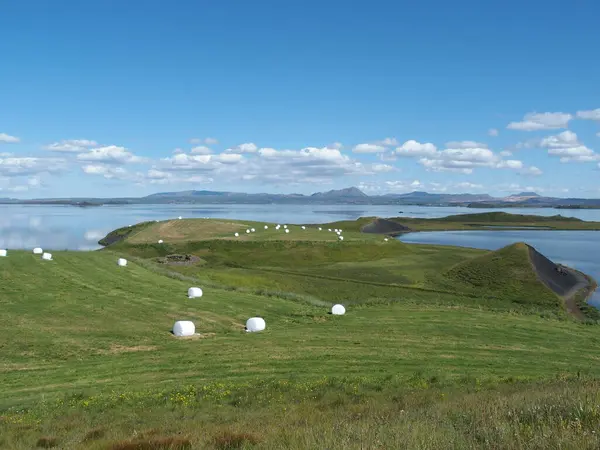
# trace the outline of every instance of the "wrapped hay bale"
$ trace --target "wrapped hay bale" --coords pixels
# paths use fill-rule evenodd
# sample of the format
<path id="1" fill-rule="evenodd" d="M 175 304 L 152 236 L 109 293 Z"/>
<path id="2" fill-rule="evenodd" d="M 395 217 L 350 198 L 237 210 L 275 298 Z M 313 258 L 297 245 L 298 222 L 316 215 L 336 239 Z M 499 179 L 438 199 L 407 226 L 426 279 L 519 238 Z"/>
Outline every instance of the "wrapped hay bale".
<path id="1" fill-rule="evenodd" d="M 285 233 L 289 233 L 290 232 L 289 229 L 285 229 Z"/>
<path id="2" fill-rule="evenodd" d="M 118 265 L 122 267 L 128 266 L 127 265 L 127 260 L 123 258 L 119 258 L 117 262 Z"/>
<path id="3" fill-rule="evenodd" d="M 304 230 L 306 230 L 306 226 L 304 226 L 300 227 Z"/>
<path id="4" fill-rule="evenodd" d="M 179 337 L 188 336 L 193 336 L 195 333 L 195 326 L 193 322 L 189 321 L 177 321 L 174 325 L 172 331 L 174 335 Z"/>
<path id="5" fill-rule="evenodd" d="M 332 307 L 331 312 L 334 315 L 344 315 L 345 313 L 345 308 L 344 306 L 340 304 L 337 304 Z"/>
<path id="6" fill-rule="evenodd" d="M 179 216 L 178 219 L 181 220 L 182 220 L 182 216 Z"/>
<path id="7" fill-rule="evenodd" d="M 246 229 L 246 233 L 249 234 L 250 233 L 250 229 Z"/>
<path id="8" fill-rule="evenodd" d="M 50 253 L 46 253 L 45 251 L 42 255 L 42 259 L 44 260 L 48 260 L 48 261 L 52 260 L 52 254 Z"/>
<path id="9" fill-rule="evenodd" d="M 235 237 L 239 237 L 239 233 L 237 231 L 234 235 Z"/>
<path id="10" fill-rule="evenodd" d="M 344 237 L 340 235 L 338 236 L 339 240 L 343 241 L 344 239 Z"/>
<path id="11" fill-rule="evenodd" d="M 384 238 L 384 242 L 385 240 L 387 243 L 388 239 L 389 238 Z"/>
<path id="12" fill-rule="evenodd" d="M 43 249 L 38 247 L 37 247 L 33 249 L 33 254 L 41 254 L 43 253 Z"/>
<path id="13" fill-rule="evenodd" d="M 321 231 L 322 231 L 322 227 L 319 227 L 318 230 Z"/>
<path id="14" fill-rule="evenodd" d="M 7 250 L 5 249 L 0 249 L 0 257 L 6 257 L 7 255 Z"/>
<path id="15" fill-rule="evenodd" d="M 264 227 L 265 231 L 266 230 L 269 228 L 266 224 Z"/>
<path id="16" fill-rule="evenodd" d="M 161 240 L 160 238 L 158 241 L 159 244 L 162 244 L 163 242 L 162 238 Z"/>
<path id="17" fill-rule="evenodd" d="M 198 287 L 192 287 L 188 289 L 188 298 L 197 298 L 202 297 L 203 293 L 202 289 Z"/>
<path id="18" fill-rule="evenodd" d="M 283 228 L 286 229 L 287 229 L 287 225 L 283 225 Z"/>
<path id="19" fill-rule="evenodd" d="M 246 323 L 246 331 L 249 332 L 257 332 L 265 330 L 266 326 L 266 324 L 263 318 L 257 317 L 252 317 L 254 318 L 249 318 Z"/>
<path id="20" fill-rule="evenodd" d="M 255 228 L 251 228 L 251 232 L 254 232 L 252 233 L 256 232 Z"/>

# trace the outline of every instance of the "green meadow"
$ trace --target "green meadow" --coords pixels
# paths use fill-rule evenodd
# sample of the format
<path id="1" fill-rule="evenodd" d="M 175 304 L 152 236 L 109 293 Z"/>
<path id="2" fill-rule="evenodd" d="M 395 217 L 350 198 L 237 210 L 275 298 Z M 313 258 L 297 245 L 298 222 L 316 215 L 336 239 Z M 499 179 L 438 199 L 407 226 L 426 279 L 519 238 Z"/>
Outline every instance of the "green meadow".
<path id="1" fill-rule="evenodd" d="M 293 449 L 458 448 L 530 449 L 555 448 L 591 449 L 600 447 L 600 334 L 595 320 L 579 321 L 567 313 L 563 300 L 538 280 L 522 243 L 495 252 L 439 246 L 407 245 L 381 235 L 360 233 L 358 224 L 291 226 L 289 235 L 257 222 L 206 220 L 179 220 L 142 224 L 111 233 L 113 243 L 99 252 L 53 252 L 53 261 L 45 261 L 27 251 L 11 251 L 0 263 L 0 448 L 185 449 Z M 176 320 L 193 320 L 198 335 L 176 339 L 170 331 Z M 262 316 L 268 326 L 263 333 L 245 333 L 246 318 Z M 166 263 L 173 254 L 194 256 L 188 264 Z M 199 285 L 205 293 L 201 298 L 187 299 L 187 288 Z M 343 317 L 328 314 L 334 302 L 347 306 Z M 343 228 L 344 242 L 327 228 Z M 126 267 L 116 266 L 119 256 L 129 259 Z"/>

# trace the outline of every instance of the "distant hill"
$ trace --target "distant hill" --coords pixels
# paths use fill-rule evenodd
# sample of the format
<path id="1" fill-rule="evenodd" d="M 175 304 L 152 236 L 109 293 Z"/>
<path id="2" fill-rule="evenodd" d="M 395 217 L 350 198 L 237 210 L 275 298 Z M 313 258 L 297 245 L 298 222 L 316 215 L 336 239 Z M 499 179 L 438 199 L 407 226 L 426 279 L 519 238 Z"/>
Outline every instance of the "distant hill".
<path id="1" fill-rule="evenodd" d="M 205 190 L 192 190 L 156 193 L 140 198 L 54 198 L 24 200 L 0 199 L 0 203 L 9 204 L 54 204 L 79 206 L 83 203 L 90 204 L 110 204 L 114 205 L 133 204 L 166 204 L 170 203 L 201 204 L 330 204 L 385 205 L 455 206 L 460 206 L 472 208 L 505 208 L 509 207 L 575 209 L 600 208 L 600 199 L 567 198 L 545 197 L 533 192 L 522 192 L 505 197 L 498 198 L 485 194 L 459 193 L 455 194 L 439 193 L 431 193 L 420 191 L 398 194 L 368 195 L 355 186 L 342 189 L 314 193 L 310 195 L 298 194 L 249 193 Z"/>

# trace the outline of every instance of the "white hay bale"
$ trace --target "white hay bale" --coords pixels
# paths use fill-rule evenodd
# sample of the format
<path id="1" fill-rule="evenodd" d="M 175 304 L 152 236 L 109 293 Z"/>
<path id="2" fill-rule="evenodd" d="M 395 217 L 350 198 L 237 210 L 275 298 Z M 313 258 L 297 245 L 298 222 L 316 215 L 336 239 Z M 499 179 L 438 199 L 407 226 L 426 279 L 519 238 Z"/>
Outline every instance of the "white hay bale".
<path id="1" fill-rule="evenodd" d="M 117 262 L 118 265 L 123 267 L 126 266 L 127 266 L 127 260 L 123 258 L 119 258 Z"/>
<path id="2" fill-rule="evenodd" d="M 246 233 L 249 234 L 250 233 L 250 229 L 246 229 Z"/>
<path id="3" fill-rule="evenodd" d="M 237 232 L 233 235 L 235 235 L 235 237 L 239 237 L 239 233 Z"/>
<path id="4" fill-rule="evenodd" d="M 328 228 L 328 232 L 331 232 L 333 230 L 329 229 Z"/>
<path id="5" fill-rule="evenodd" d="M 322 227 L 319 227 L 318 230 L 321 231 L 322 231 Z"/>
<path id="6" fill-rule="evenodd" d="M 289 229 L 285 229 L 285 233 L 289 233 L 291 231 Z"/>
<path id="7" fill-rule="evenodd" d="M 283 228 L 286 229 L 287 229 L 287 225 L 283 225 Z"/>
<path id="8" fill-rule="evenodd" d="M 177 321 L 174 325 L 172 330 L 174 335 L 179 337 L 186 336 L 193 336 L 195 333 L 195 326 L 193 322 L 189 321 Z"/>
<path id="9" fill-rule="evenodd" d="M 203 293 L 202 289 L 198 287 L 192 287 L 188 289 L 188 298 L 197 298 L 202 297 Z"/>
<path id="10" fill-rule="evenodd" d="M 344 237 L 340 235 L 338 236 L 339 240 L 344 240 Z"/>
<path id="11" fill-rule="evenodd" d="M 6 257 L 7 255 L 7 250 L 5 249 L 0 249 L 0 257 Z"/>
<path id="12" fill-rule="evenodd" d="M 384 242 L 385 240 L 387 243 L 388 239 L 389 238 L 384 238 Z"/>
<path id="13" fill-rule="evenodd" d="M 264 227 L 265 231 L 266 230 L 269 228 L 266 224 Z"/>
<path id="14" fill-rule="evenodd" d="M 338 230 L 341 234 L 343 231 L 342 229 L 338 229 Z"/>
<path id="15" fill-rule="evenodd" d="M 345 313 L 345 308 L 344 306 L 340 304 L 337 304 L 332 307 L 331 312 L 334 315 L 344 315 Z"/>
<path id="16" fill-rule="evenodd" d="M 281 225 L 277 224 L 275 228 L 278 230 L 279 228 L 280 230 Z"/>
<path id="17" fill-rule="evenodd" d="M 257 332 L 265 330 L 266 326 L 266 324 L 263 318 L 258 317 L 254 317 L 249 319 L 248 319 L 246 323 L 246 331 L 249 332 Z"/>
<path id="18" fill-rule="evenodd" d="M 255 228 L 251 228 L 251 232 L 256 232 Z"/>
<path id="19" fill-rule="evenodd" d="M 38 247 L 37 247 L 33 249 L 33 254 L 41 254 L 43 253 L 43 249 Z"/>
<path id="20" fill-rule="evenodd" d="M 158 242 L 158 244 L 162 244 L 164 241 L 161 239 L 159 239 Z"/>
<path id="21" fill-rule="evenodd" d="M 336 232 L 337 235 L 341 235 L 341 233 L 339 230 L 337 231 Z"/>
<path id="22" fill-rule="evenodd" d="M 42 255 L 42 259 L 45 260 L 52 260 L 52 255 L 53 254 L 44 252 Z"/>
<path id="23" fill-rule="evenodd" d="M 300 227 L 304 230 L 307 228 L 304 226 Z"/>
<path id="24" fill-rule="evenodd" d="M 181 220 L 182 218 L 182 216 L 179 216 L 178 219 Z"/>

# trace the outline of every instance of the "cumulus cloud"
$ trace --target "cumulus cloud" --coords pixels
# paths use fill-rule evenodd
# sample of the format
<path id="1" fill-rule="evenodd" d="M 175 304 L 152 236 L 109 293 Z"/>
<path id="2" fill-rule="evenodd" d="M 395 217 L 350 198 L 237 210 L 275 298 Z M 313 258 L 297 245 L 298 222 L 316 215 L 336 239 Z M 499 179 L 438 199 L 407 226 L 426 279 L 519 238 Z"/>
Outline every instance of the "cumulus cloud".
<path id="1" fill-rule="evenodd" d="M 62 141 L 53 143 L 44 147 L 44 149 L 51 151 L 58 152 L 63 152 L 67 153 L 71 152 L 76 153 L 85 151 L 89 148 L 98 146 L 98 143 L 96 141 L 84 139 L 76 139 L 72 140 L 62 140 Z"/>
<path id="2" fill-rule="evenodd" d="M 51 174 L 65 169 L 65 164 L 64 160 L 55 158 L 23 157 L 17 157 L 9 156 L 0 158 L 0 176 L 12 177 L 15 176 L 27 176 L 34 175 L 46 172 Z"/>
<path id="3" fill-rule="evenodd" d="M 399 145 L 399 143 L 396 138 L 392 138 L 388 137 L 384 139 L 379 141 L 376 141 L 375 144 L 384 146 L 388 147 L 391 146 L 395 146 Z"/>
<path id="4" fill-rule="evenodd" d="M 225 151 L 228 153 L 256 153 L 258 149 L 258 147 L 253 143 L 244 143 L 237 146 L 230 148 Z"/>
<path id="5" fill-rule="evenodd" d="M 137 156 L 130 152 L 124 147 L 112 145 L 103 147 L 94 148 L 85 153 L 81 153 L 77 155 L 77 160 L 87 162 L 93 162 L 109 164 L 118 164 L 137 163 L 144 162 L 145 159 Z"/>
<path id="6" fill-rule="evenodd" d="M 414 140 L 408 140 L 402 146 L 395 148 L 395 154 L 401 156 L 415 157 L 424 156 L 431 156 L 437 154 L 437 149 L 435 145 L 431 143 L 420 143 Z"/>
<path id="7" fill-rule="evenodd" d="M 211 154 L 213 153 L 212 149 L 206 146 L 197 146 L 193 148 L 192 148 L 190 152 L 192 154 L 205 154 L 203 155 Z M 177 153 L 183 153 L 183 151 L 179 152 Z"/>
<path id="8" fill-rule="evenodd" d="M 0 133 L 0 143 L 18 143 L 20 142 L 20 138 L 6 134 L 7 133 Z"/>
<path id="9" fill-rule="evenodd" d="M 488 148 L 487 144 L 473 141 L 467 141 L 469 140 L 465 141 L 455 141 L 447 142 L 446 144 L 446 148 L 458 149 L 479 148 Z"/>
<path id="10" fill-rule="evenodd" d="M 98 175 L 102 176 L 107 179 L 123 179 L 127 178 L 129 174 L 124 168 L 120 167 L 109 166 L 102 164 L 98 164 L 94 165 L 85 165 L 81 167 L 82 171 L 87 174 L 94 175 Z"/>
<path id="11" fill-rule="evenodd" d="M 181 174 L 153 169 L 149 169 L 145 174 L 139 174 L 142 179 L 138 181 L 142 183 L 146 182 L 150 184 L 177 184 L 181 183 L 183 184 L 187 183 L 202 184 L 214 182 L 213 178 L 203 175 L 197 175 Z"/>
<path id="12" fill-rule="evenodd" d="M 571 162 L 589 162 L 600 161 L 600 153 L 599 155 L 579 141 L 577 134 L 568 130 L 557 135 L 545 137 L 539 142 L 539 146 L 548 149 L 548 154 L 554 156 L 560 157 L 560 161 L 564 163 Z"/>
<path id="13" fill-rule="evenodd" d="M 488 135 L 493 137 L 497 137 L 499 134 L 499 130 L 493 128 L 488 130 Z"/>
<path id="14" fill-rule="evenodd" d="M 371 166 L 373 171 L 376 172 L 390 172 L 395 170 L 395 168 L 393 166 L 385 164 L 372 164 Z"/>
<path id="15" fill-rule="evenodd" d="M 382 145 L 367 143 L 363 143 L 355 146 L 353 150 L 354 153 L 380 153 L 385 151 L 387 149 Z"/>
<path id="16" fill-rule="evenodd" d="M 576 114 L 577 118 L 581 119 L 588 120 L 600 121 L 600 108 L 599 108 L 592 110 L 588 110 L 578 111 Z"/>
<path id="17" fill-rule="evenodd" d="M 507 128 L 512 130 L 531 131 L 554 129 L 567 128 L 569 121 L 574 118 L 571 114 L 559 112 L 547 112 L 543 113 L 529 113 L 525 115 L 523 120 L 519 122 L 512 122 L 508 124 Z"/>

